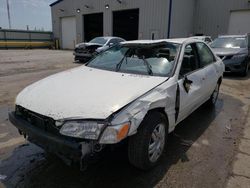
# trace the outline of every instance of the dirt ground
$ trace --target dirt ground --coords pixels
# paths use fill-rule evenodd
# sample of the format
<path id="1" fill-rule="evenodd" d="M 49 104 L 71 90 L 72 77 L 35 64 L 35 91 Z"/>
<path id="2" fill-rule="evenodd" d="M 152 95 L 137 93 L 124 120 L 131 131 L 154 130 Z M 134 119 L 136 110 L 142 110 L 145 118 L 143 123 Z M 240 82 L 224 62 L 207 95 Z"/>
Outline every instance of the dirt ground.
<path id="1" fill-rule="evenodd" d="M 235 187 L 245 187 L 249 186 L 250 174 L 249 163 L 245 163 L 250 159 L 250 143 L 244 143 L 244 139 L 249 140 L 246 132 L 250 126 L 249 116 L 250 92 L 250 76 L 243 78 L 236 75 L 226 75 L 222 85 L 218 102 L 214 109 L 203 106 L 193 113 L 190 117 L 183 121 L 169 137 L 168 142 L 168 149 L 164 157 L 159 166 L 150 171 L 146 172 L 138 170 L 129 164 L 125 148 L 118 149 L 104 153 L 102 158 L 92 165 L 84 172 L 80 172 L 77 168 L 69 167 L 58 159 L 49 157 L 38 147 L 26 141 L 19 135 L 17 131 L 8 121 L 8 111 L 13 109 L 15 97 L 24 87 L 40 79 L 52 74 L 72 67 L 79 66 L 79 64 L 72 63 L 73 57 L 72 52 L 68 51 L 34 50 L 4 50 L 0 52 L 0 187 L 50 187 L 58 187 L 62 188 L 75 187 L 152 187 L 190 187 L 194 188 L 219 187 L 224 187 L 228 186 Z M 242 182 L 245 184 L 238 184 Z"/>

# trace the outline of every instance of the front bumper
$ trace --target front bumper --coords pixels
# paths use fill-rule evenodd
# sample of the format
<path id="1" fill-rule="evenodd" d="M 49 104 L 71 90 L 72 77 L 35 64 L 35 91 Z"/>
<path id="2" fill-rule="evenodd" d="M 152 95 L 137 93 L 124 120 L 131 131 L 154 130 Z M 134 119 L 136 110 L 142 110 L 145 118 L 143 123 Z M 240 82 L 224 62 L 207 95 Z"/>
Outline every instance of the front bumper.
<path id="1" fill-rule="evenodd" d="M 92 143 L 84 142 L 74 139 L 67 139 L 63 136 L 55 135 L 39 128 L 33 126 L 33 125 L 16 115 L 15 112 L 11 112 L 10 114 L 9 112 L 9 119 L 12 124 L 20 131 L 25 135 L 27 135 L 29 141 L 41 147 L 45 150 L 47 151 L 55 154 L 61 158 L 65 161 L 70 165 L 73 162 L 78 162 L 83 160 L 83 158 L 87 158 L 91 153 Z M 84 150 L 84 154 L 83 156 L 83 152 Z"/>
<path id="2" fill-rule="evenodd" d="M 238 73 L 245 71 L 246 64 L 248 60 L 249 59 L 236 60 L 230 59 L 232 60 L 223 60 L 223 61 L 225 65 L 225 72 L 229 72 Z"/>

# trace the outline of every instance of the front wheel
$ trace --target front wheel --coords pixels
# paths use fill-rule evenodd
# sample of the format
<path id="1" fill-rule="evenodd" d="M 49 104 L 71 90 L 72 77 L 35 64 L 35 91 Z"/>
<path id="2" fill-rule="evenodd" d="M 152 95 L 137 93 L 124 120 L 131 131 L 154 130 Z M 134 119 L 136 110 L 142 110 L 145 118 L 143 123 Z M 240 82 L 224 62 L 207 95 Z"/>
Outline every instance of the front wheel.
<path id="1" fill-rule="evenodd" d="M 241 76 L 243 77 L 247 76 L 249 68 L 249 63 L 247 63 L 244 70 L 242 71 Z"/>
<path id="2" fill-rule="evenodd" d="M 129 138 L 128 153 L 129 160 L 131 164 L 140 169 L 146 170 L 151 168 L 155 166 L 160 160 L 166 147 L 166 144 L 168 132 L 168 126 L 167 121 L 165 117 L 162 113 L 156 112 L 150 112 L 150 113 L 146 115 L 139 128 L 137 134 Z"/>

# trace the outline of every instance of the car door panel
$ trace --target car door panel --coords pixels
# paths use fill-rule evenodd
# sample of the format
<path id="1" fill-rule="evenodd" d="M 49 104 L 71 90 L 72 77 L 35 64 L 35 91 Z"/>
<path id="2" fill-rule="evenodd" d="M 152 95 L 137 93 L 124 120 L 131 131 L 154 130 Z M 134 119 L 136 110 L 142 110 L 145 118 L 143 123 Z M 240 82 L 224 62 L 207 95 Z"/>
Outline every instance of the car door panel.
<path id="1" fill-rule="evenodd" d="M 184 86 L 184 78 L 180 79 L 178 82 L 179 87 L 180 99 L 179 105 L 180 105 L 179 109 L 179 113 L 178 117 L 177 122 L 178 123 L 184 119 L 192 112 L 200 106 L 202 101 L 202 92 L 204 85 L 204 80 L 202 79 L 203 75 L 204 77 L 205 71 L 200 69 L 186 76 L 188 80 L 192 80 L 192 84 L 190 86 L 189 91 L 186 91 L 185 87 Z"/>

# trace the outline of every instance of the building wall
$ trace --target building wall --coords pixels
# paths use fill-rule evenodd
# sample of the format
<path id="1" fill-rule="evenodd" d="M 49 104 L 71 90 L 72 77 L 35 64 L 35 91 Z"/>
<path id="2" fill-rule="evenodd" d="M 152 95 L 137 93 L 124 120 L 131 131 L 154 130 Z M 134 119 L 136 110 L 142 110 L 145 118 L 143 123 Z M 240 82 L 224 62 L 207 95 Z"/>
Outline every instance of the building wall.
<path id="1" fill-rule="evenodd" d="M 84 41 L 83 26 L 83 15 L 86 14 L 102 12 L 104 13 L 104 36 L 112 35 L 112 11 L 139 8 L 139 33 L 138 35 L 139 39 L 151 39 L 151 32 L 157 32 L 159 38 L 166 38 L 168 29 L 168 20 L 169 0 L 130 0 L 122 1 L 126 3 L 119 4 L 116 0 L 63 0 L 63 1 L 51 7 L 52 13 L 52 20 L 54 36 L 57 38 L 61 38 L 61 23 L 60 19 L 63 17 L 72 16 L 76 16 L 76 20 L 77 24 L 76 26 L 77 34 L 77 42 L 81 42 Z M 105 10 L 105 4 L 109 4 L 110 8 Z M 78 8 L 82 9 L 80 13 L 75 13 Z M 83 5 L 87 5 L 91 8 L 87 8 Z"/>
<path id="2" fill-rule="evenodd" d="M 194 17 L 195 9 L 195 0 L 173 0 L 172 10 L 171 29 L 171 35 L 170 33 L 171 38 L 186 37 L 188 37 L 193 34 Z"/>
<path id="3" fill-rule="evenodd" d="M 250 4 L 248 0 L 196 0 L 195 9 L 194 33 L 201 33 L 207 35 L 211 35 L 212 37 L 216 37 L 221 34 L 227 34 L 228 26 L 229 25 L 230 13 L 231 10 L 246 9 L 250 8 Z"/>

